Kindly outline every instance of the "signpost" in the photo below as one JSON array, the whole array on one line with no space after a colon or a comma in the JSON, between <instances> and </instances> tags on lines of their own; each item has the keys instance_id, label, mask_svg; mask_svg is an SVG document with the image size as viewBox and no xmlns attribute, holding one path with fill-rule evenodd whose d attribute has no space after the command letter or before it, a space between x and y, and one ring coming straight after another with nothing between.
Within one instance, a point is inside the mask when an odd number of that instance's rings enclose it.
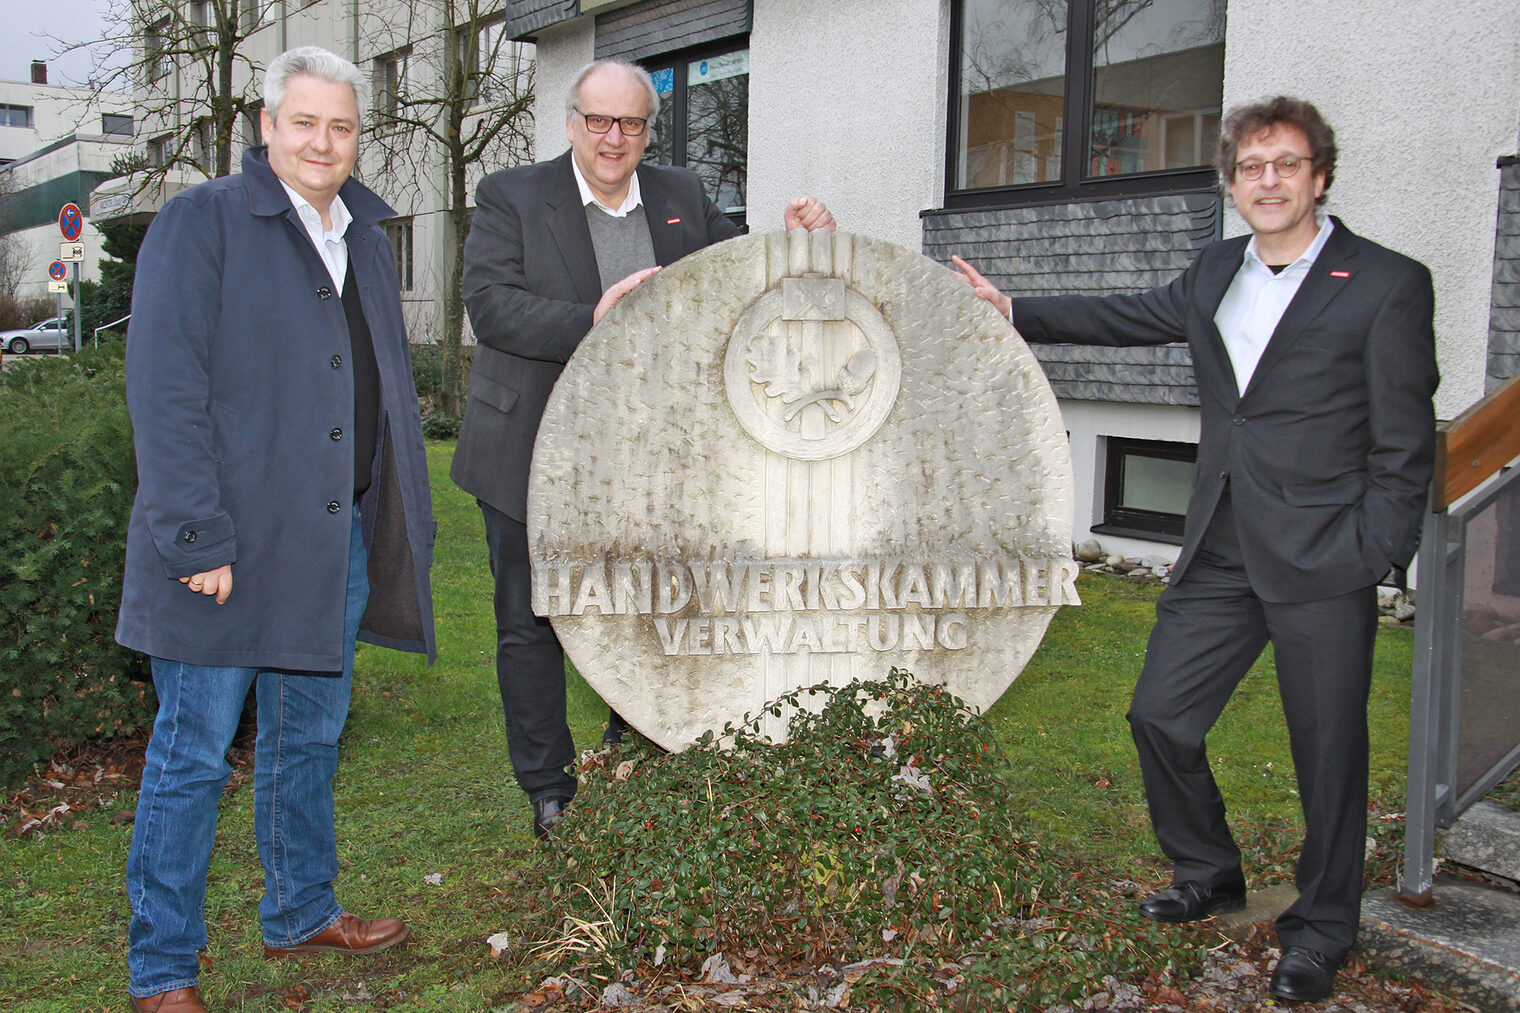
<instances>
[{"instance_id":1,"label":"signpost","mask_svg":"<svg viewBox=\"0 0 1520 1013\"><path fill-rule=\"evenodd\" d=\"M48 268L48 292L55 295L55 318L62 319L61 297L68 289L67 278L67 269L64 263L60 261L53 261ZM62 354L61 341L57 348L57 354Z\"/></svg>"},{"instance_id":2,"label":"signpost","mask_svg":"<svg viewBox=\"0 0 1520 1013\"><path fill-rule=\"evenodd\" d=\"M80 241L84 225L83 215L79 207L71 201L61 208L58 221L61 233L66 241L60 253L60 260L50 267L50 278L54 267L60 267L64 261L73 263L74 351L78 351L81 345L82 309L80 302L80 264L84 258L84 244ZM59 314L61 317L61 296L59 302Z\"/></svg>"}]
</instances>

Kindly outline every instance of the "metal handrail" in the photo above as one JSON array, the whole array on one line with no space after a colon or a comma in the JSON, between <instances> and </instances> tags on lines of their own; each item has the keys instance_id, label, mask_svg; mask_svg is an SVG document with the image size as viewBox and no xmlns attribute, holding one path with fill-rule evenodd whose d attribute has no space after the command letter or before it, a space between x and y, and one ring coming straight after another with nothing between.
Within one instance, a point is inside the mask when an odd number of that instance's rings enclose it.
<instances>
[{"instance_id":1,"label":"metal handrail","mask_svg":"<svg viewBox=\"0 0 1520 1013\"><path fill-rule=\"evenodd\" d=\"M1462 685L1462 603L1467 561L1467 519L1480 513L1520 481L1520 468L1504 473L1520 455L1520 377L1512 377L1456 419L1438 428L1436 464L1428 512L1424 520L1418 563L1420 607L1417 612L1412 677L1408 780L1405 820L1405 853L1398 894L1407 903L1423 906L1432 902L1436 827L1449 824L1520 763L1520 744L1464 792L1458 790L1459 723Z\"/></svg>"},{"instance_id":2,"label":"metal handrail","mask_svg":"<svg viewBox=\"0 0 1520 1013\"><path fill-rule=\"evenodd\" d=\"M117 320L95 328L92 335L92 342L94 346L98 348L98 336L101 331L110 329L130 319L131 313Z\"/></svg>"}]
</instances>

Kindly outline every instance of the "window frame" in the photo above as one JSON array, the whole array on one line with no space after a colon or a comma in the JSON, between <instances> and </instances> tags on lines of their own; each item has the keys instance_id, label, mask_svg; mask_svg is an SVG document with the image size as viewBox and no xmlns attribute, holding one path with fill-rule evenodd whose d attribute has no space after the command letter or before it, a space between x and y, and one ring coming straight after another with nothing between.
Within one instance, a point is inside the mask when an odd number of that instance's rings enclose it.
<instances>
[{"instance_id":1,"label":"window frame","mask_svg":"<svg viewBox=\"0 0 1520 1013\"><path fill-rule=\"evenodd\" d=\"M31 106L12 103L0 103L0 110L4 113L3 120L0 120L0 126L6 126L21 129L35 129L35 107ZM22 113L25 122L18 124L10 122L11 116L17 112Z\"/></svg>"},{"instance_id":2,"label":"window frame","mask_svg":"<svg viewBox=\"0 0 1520 1013\"><path fill-rule=\"evenodd\" d=\"M1194 443L1138 439L1128 437L1106 436L1104 442L1103 521L1090 527L1094 533L1118 535L1177 545L1182 545L1185 514L1174 514L1123 506L1124 463L1131 456L1190 463L1196 468L1198 446Z\"/></svg>"},{"instance_id":3,"label":"window frame","mask_svg":"<svg viewBox=\"0 0 1520 1013\"><path fill-rule=\"evenodd\" d=\"M149 139L146 147L147 155L151 168L164 168L172 165L176 156L174 141L176 137L171 133L166 133Z\"/></svg>"},{"instance_id":4,"label":"window frame","mask_svg":"<svg viewBox=\"0 0 1520 1013\"><path fill-rule=\"evenodd\" d=\"M966 0L952 0L950 14L950 44L946 131L944 209L959 210L1058 204L1187 193L1218 186L1218 173L1210 166L1181 169L1164 169L1087 178L1081 175L1088 164L1092 129L1095 55L1093 41L1095 0L1068 0L1067 39L1061 153L1062 178L1058 180L979 188L956 188L961 138L960 118L962 50Z\"/></svg>"},{"instance_id":5,"label":"window frame","mask_svg":"<svg viewBox=\"0 0 1520 1013\"><path fill-rule=\"evenodd\" d=\"M688 86L684 75L678 72L692 62L750 50L750 40L747 34L720 40L639 60L639 65L651 75L668 68L673 70L673 87L669 97L661 102L662 111L668 107L672 110L671 165L685 168L689 125ZM748 233L747 218L748 184L745 190L746 206L744 211L722 212L741 232ZM748 171L748 138L746 134L745 158L746 176ZM655 129L655 124L652 120L648 129Z\"/></svg>"},{"instance_id":6,"label":"window frame","mask_svg":"<svg viewBox=\"0 0 1520 1013\"><path fill-rule=\"evenodd\" d=\"M506 16L503 12L479 17L456 26L454 33L455 57L464 76L464 91L462 96L468 109L474 110L478 106L489 107L498 100L499 88L497 81L510 77L513 85L504 89L508 97L517 94L526 62L531 62L525 55L526 44L507 35Z\"/></svg>"},{"instance_id":7,"label":"window frame","mask_svg":"<svg viewBox=\"0 0 1520 1013\"><path fill-rule=\"evenodd\" d=\"M135 117L130 114L101 112L101 133L105 136L133 138L135 132ZM116 129L112 129L107 121L112 119L116 120Z\"/></svg>"},{"instance_id":8,"label":"window frame","mask_svg":"<svg viewBox=\"0 0 1520 1013\"><path fill-rule=\"evenodd\" d=\"M373 111L387 121L393 121L401 115L410 79L410 60L413 47L407 46L374 57L372 61L372 84L371 91ZM393 67L395 72L394 83L390 78ZM381 128L396 124L383 122Z\"/></svg>"},{"instance_id":9,"label":"window frame","mask_svg":"<svg viewBox=\"0 0 1520 1013\"><path fill-rule=\"evenodd\" d=\"M165 15L147 25L144 30L144 45L146 70L148 84L168 75L173 68L173 60L168 53L168 37L172 20L171 15Z\"/></svg>"},{"instance_id":10,"label":"window frame","mask_svg":"<svg viewBox=\"0 0 1520 1013\"><path fill-rule=\"evenodd\" d=\"M392 247L394 261L396 266L400 293L406 294L415 291L415 237L414 216L400 216L384 223L383 229Z\"/></svg>"}]
</instances>

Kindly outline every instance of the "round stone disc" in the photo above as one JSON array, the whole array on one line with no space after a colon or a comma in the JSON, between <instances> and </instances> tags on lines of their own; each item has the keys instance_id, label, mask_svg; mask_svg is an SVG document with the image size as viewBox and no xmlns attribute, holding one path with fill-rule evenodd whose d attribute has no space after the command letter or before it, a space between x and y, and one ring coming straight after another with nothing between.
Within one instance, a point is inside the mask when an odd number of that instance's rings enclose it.
<instances>
[{"instance_id":1,"label":"round stone disc","mask_svg":"<svg viewBox=\"0 0 1520 1013\"><path fill-rule=\"evenodd\" d=\"M742 236L683 258L625 297L582 342L552 393L536 442L527 513L536 613L548 616L577 670L633 726L666 748L678 749L798 687L882 677L895 665L948 688L979 710L990 706L1021 672L1059 604L1077 603L1070 547L1073 488L1068 448L1056 401L1037 362L1011 326L950 270L897 245L843 231ZM767 717L766 735L783 736L784 720Z\"/></svg>"}]
</instances>

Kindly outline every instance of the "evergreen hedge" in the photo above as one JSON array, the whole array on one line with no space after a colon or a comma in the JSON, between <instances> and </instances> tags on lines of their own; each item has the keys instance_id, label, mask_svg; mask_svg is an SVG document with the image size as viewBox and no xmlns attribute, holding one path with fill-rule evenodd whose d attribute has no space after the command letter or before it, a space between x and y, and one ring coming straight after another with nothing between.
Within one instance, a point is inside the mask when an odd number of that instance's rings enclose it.
<instances>
[{"instance_id":1,"label":"evergreen hedge","mask_svg":"<svg viewBox=\"0 0 1520 1013\"><path fill-rule=\"evenodd\" d=\"M0 784L14 783L60 748L91 740L139 733L151 726L154 705L145 657L117 646L113 634L120 594L126 529L135 487L135 461L125 401L122 345L21 363L0 374L0 628Z\"/></svg>"}]
</instances>

